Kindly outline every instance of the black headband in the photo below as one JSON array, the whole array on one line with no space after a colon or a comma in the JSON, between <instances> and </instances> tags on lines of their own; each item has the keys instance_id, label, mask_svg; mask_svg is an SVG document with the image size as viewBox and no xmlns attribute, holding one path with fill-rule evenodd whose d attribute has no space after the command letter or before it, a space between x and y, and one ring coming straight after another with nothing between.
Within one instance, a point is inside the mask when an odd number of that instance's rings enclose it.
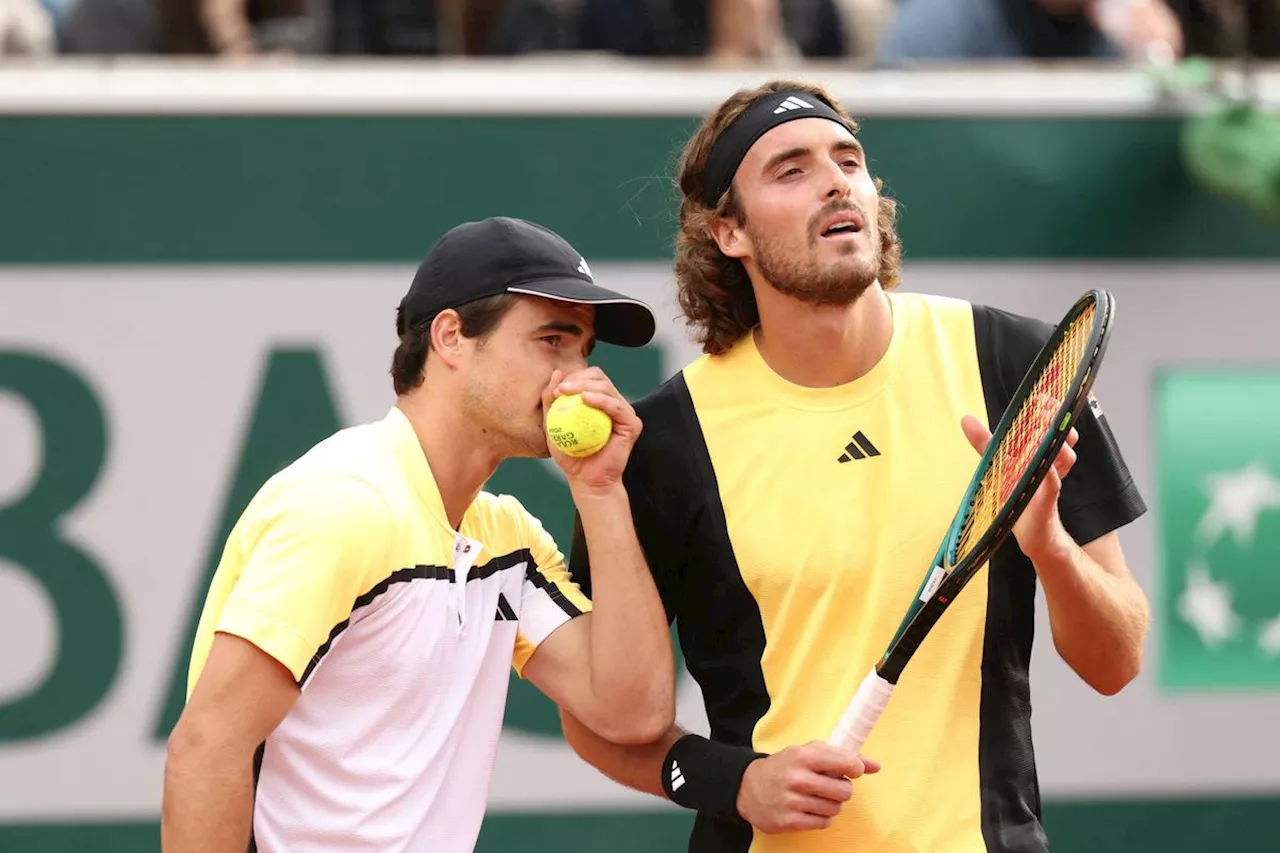
<instances>
[{"instance_id":1,"label":"black headband","mask_svg":"<svg viewBox=\"0 0 1280 853\"><path fill-rule=\"evenodd\" d=\"M713 145L703 172L703 201L709 208L715 208L720 198L729 188L740 163L754 143L769 130L790 120L814 117L826 118L850 129L849 122L822 100L807 92L799 91L785 91L772 94L755 102L723 131Z\"/></svg>"}]
</instances>

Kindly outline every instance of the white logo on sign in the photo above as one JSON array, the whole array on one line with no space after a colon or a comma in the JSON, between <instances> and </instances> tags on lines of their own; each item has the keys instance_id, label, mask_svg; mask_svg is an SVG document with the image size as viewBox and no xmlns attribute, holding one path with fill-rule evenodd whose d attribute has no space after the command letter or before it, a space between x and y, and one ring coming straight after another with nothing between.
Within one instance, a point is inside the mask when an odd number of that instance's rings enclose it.
<instances>
[{"instance_id":1,"label":"white logo on sign","mask_svg":"<svg viewBox=\"0 0 1280 853\"><path fill-rule=\"evenodd\" d=\"M1228 580L1221 576L1215 577L1209 563L1209 552L1221 537L1230 534L1238 547L1253 546L1260 518L1271 511L1280 510L1280 481L1262 462L1254 462L1238 470L1208 473L1204 487L1210 495L1210 503L1194 530L1195 550L1187 564L1185 588L1177 603L1178 615L1196 632L1207 647L1215 648L1238 636L1245 627L1244 618L1233 607L1233 590ZM1267 658L1280 658L1280 613L1256 625L1255 643ZM1247 564L1252 576L1261 576L1262 564Z\"/></svg>"},{"instance_id":2,"label":"white logo on sign","mask_svg":"<svg viewBox=\"0 0 1280 853\"><path fill-rule=\"evenodd\" d=\"M799 109L813 109L813 105L799 98L793 96L789 96L774 110L774 114L780 114L789 111Z\"/></svg>"}]
</instances>

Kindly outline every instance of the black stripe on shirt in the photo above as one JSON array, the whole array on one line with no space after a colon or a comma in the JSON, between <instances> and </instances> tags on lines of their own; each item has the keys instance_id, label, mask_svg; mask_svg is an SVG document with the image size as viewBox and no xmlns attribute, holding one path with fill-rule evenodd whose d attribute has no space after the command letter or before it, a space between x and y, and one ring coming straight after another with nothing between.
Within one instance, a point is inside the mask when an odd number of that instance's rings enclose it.
<instances>
[{"instance_id":1,"label":"black stripe on shirt","mask_svg":"<svg viewBox=\"0 0 1280 853\"><path fill-rule=\"evenodd\" d=\"M544 591L552 601L560 607L569 617L573 618L582 615L583 611L566 598L560 588L540 572L536 564L530 559L526 572L526 578L538 588Z\"/></svg>"},{"instance_id":2,"label":"black stripe on shirt","mask_svg":"<svg viewBox=\"0 0 1280 853\"><path fill-rule=\"evenodd\" d=\"M374 600L388 591L392 585L419 580L456 581L456 573L453 568L439 565L418 565L413 567L397 570L355 600L351 610L351 615L363 607L370 605ZM516 567L524 563L531 567L529 571L536 572L531 553L528 549L520 549L494 558L482 566L471 568L467 581L482 580L502 571ZM298 682L300 686L304 684L341 633L350 625L350 616L332 629L328 638L317 650ZM573 607L566 602L561 604L561 608ZM572 615L578 615L579 611L574 607Z\"/></svg>"}]
</instances>

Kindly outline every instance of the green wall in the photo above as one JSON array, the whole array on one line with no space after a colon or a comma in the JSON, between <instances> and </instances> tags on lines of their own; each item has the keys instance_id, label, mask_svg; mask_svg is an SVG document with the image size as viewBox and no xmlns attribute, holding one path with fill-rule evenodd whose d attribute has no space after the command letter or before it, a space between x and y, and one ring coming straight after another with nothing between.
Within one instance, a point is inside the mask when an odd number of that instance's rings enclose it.
<instances>
[{"instance_id":1,"label":"green wall","mask_svg":"<svg viewBox=\"0 0 1280 853\"><path fill-rule=\"evenodd\" d=\"M530 218L561 231L592 260L664 258L672 241L675 207L671 178L680 147L695 125L687 118L207 117L19 117L0 120L0 263L179 261L399 261L419 259L436 237L457 222L500 213ZM863 135L873 166L902 204L901 229L908 258L1280 258L1280 232L1230 202L1211 199L1190 185L1181 166L1177 119L876 119L866 120Z\"/></svg>"}]
</instances>

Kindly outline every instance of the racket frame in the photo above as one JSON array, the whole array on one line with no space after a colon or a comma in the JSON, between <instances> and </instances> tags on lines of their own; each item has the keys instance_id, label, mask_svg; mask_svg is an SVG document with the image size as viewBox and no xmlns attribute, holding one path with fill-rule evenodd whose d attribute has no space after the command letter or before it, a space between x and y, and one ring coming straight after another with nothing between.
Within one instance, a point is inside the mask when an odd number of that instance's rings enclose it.
<instances>
[{"instance_id":1,"label":"racket frame","mask_svg":"<svg viewBox=\"0 0 1280 853\"><path fill-rule=\"evenodd\" d=\"M1115 306L1111 293L1094 288L1080 297L1059 323L1023 377L997 425L934 559L895 635L875 667L875 673L890 684L895 684L909 660L941 615L974 575L1006 541L1014 526L1048 472L1088 401L1093 383L1107 347L1114 322ZM995 522L983 535L959 565L953 562L971 505L1001 441L1010 428L1043 370L1074 321L1093 302L1097 312L1083 358L1077 366L1065 399L1055 414L1055 428L1042 438L1033 459L1011 493L1017 497L1002 509Z\"/></svg>"}]
</instances>

